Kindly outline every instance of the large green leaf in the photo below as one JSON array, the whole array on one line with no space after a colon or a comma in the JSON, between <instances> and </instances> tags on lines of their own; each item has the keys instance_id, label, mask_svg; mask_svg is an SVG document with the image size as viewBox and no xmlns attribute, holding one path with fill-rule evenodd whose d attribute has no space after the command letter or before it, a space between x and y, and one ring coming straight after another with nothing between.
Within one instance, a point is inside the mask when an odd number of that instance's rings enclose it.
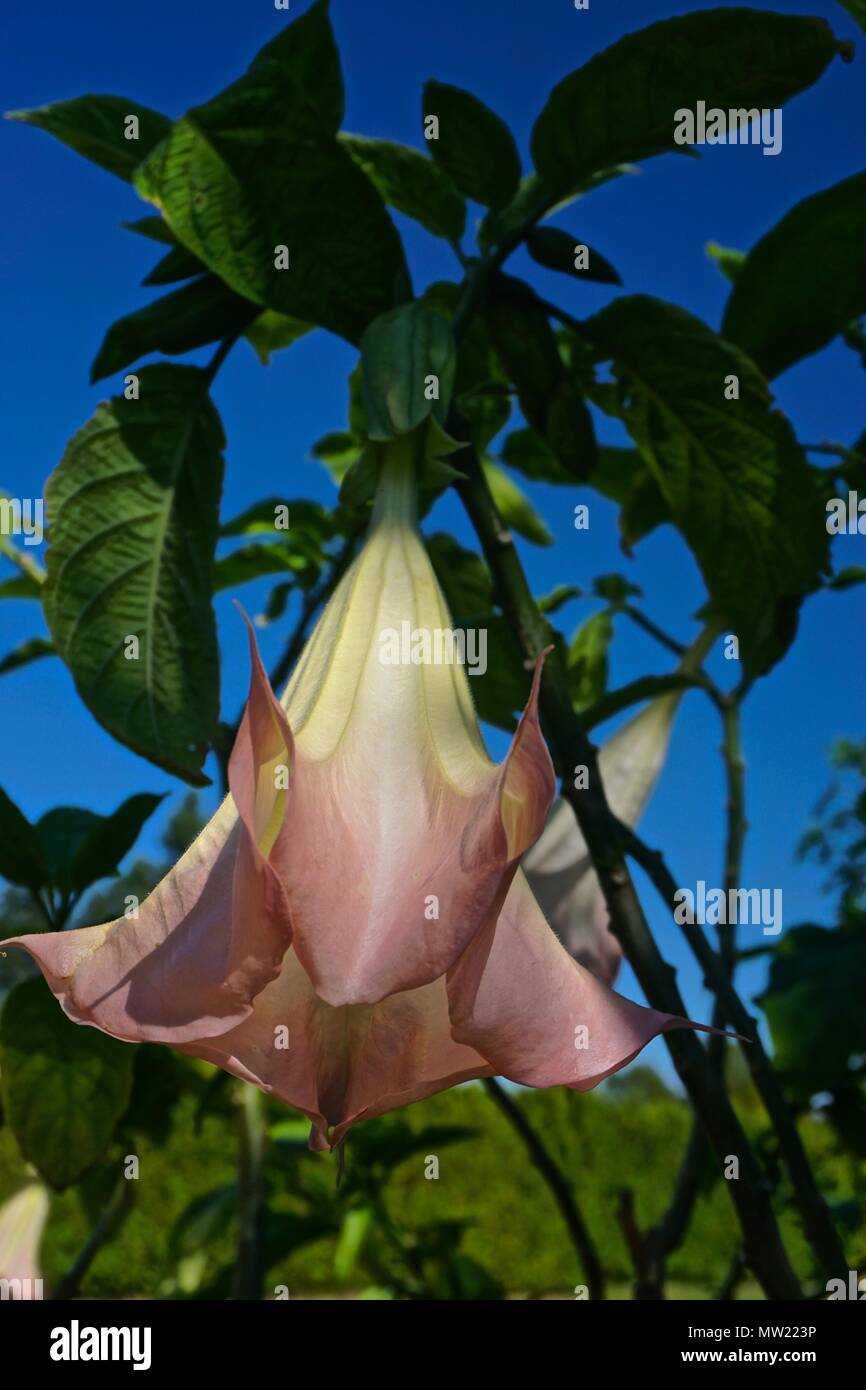
<instances>
[{"instance_id":1,"label":"large green leaf","mask_svg":"<svg viewBox=\"0 0 866 1390\"><path fill-rule=\"evenodd\" d=\"M532 155L539 174L550 186L566 189L606 167L679 148L674 141L675 113L680 109L693 109L698 98L709 108L776 108L818 79L836 53L848 53L851 46L838 44L825 21L741 8L702 11L659 22L619 40L557 85L532 130Z\"/></svg>"},{"instance_id":2,"label":"large green leaf","mask_svg":"<svg viewBox=\"0 0 866 1390\"><path fill-rule=\"evenodd\" d=\"M104 1155L130 1095L135 1049L95 1029L71 1023L41 978L26 981L16 987L6 1001L0 1020L0 1083L5 1114L24 1157L53 1188L62 1189L77 1181L85 1171Z\"/></svg>"},{"instance_id":3,"label":"large green leaf","mask_svg":"<svg viewBox=\"0 0 866 1390\"><path fill-rule=\"evenodd\" d=\"M451 179L441 167L411 147L390 141L342 133L340 141L390 206L419 222L435 235L459 241L464 231L466 211L465 203Z\"/></svg>"},{"instance_id":4,"label":"large green leaf","mask_svg":"<svg viewBox=\"0 0 866 1390\"><path fill-rule=\"evenodd\" d=\"M362 341L362 381L369 439L384 442L411 431L431 416L443 422L448 410L455 373L455 347L451 326L446 318L429 310L421 301L415 301L379 317L367 328Z\"/></svg>"},{"instance_id":5,"label":"large green leaf","mask_svg":"<svg viewBox=\"0 0 866 1390\"><path fill-rule=\"evenodd\" d=\"M722 333L745 350L771 379L802 358L821 349L866 309L866 173L855 175L801 202L758 242L740 266L725 310Z\"/></svg>"},{"instance_id":6,"label":"large green leaf","mask_svg":"<svg viewBox=\"0 0 866 1390\"><path fill-rule=\"evenodd\" d=\"M168 133L171 127L169 118L126 98L107 95L87 95L28 110L8 112L9 118L36 126L47 131L82 155L125 180L130 180L135 168ZM129 115L138 119L138 139L128 139L125 134Z\"/></svg>"},{"instance_id":7,"label":"large green leaf","mask_svg":"<svg viewBox=\"0 0 866 1390\"><path fill-rule=\"evenodd\" d=\"M38 833L13 801L0 788L0 876L13 883L36 890L45 884L48 878L48 868Z\"/></svg>"},{"instance_id":8,"label":"large green leaf","mask_svg":"<svg viewBox=\"0 0 866 1390\"><path fill-rule=\"evenodd\" d=\"M622 298L585 323L586 331L601 352L613 360L620 415L641 452L675 522L695 554L718 612L740 638L740 654L752 675L766 669L782 654L793 635L791 622L801 597L818 586L827 564L828 539L818 498L817 475L807 464L786 421L773 407L764 379L747 357L693 316L675 306L644 296ZM725 381L731 375L739 379L739 400L725 399Z\"/></svg>"},{"instance_id":9,"label":"large green leaf","mask_svg":"<svg viewBox=\"0 0 866 1390\"><path fill-rule=\"evenodd\" d=\"M135 843L143 825L163 799L160 795L141 793L129 798L107 817L81 808L57 807L46 813L36 826L52 885L64 893L79 895L93 883L116 872L119 863Z\"/></svg>"},{"instance_id":10,"label":"large green leaf","mask_svg":"<svg viewBox=\"0 0 866 1390\"><path fill-rule=\"evenodd\" d=\"M164 296L114 323L109 329L91 368L91 381L95 382L152 353L179 355L198 347L238 333L256 320L261 312L260 307L238 296L214 276L207 275L191 284Z\"/></svg>"},{"instance_id":11,"label":"large green leaf","mask_svg":"<svg viewBox=\"0 0 866 1390\"><path fill-rule=\"evenodd\" d=\"M199 369L158 364L140 370L140 400L116 398L99 406L93 419L72 440L46 488L51 527L44 598L46 617L58 651L71 670L80 694L95 716L114 736L154 762L198 785L207 783L200 770L218 713L218 649L210 598L222 476L222 426L208 395L208 376ZM126 658L129 636L139 638L138 659Z\"/></svg>"},{"instance_id":12,"label":"large green leaf","mask_svg":"<svg viewBox=\"0 0 866 1390\"><path fill-rule=\"evenodd\" d=\"M135 174L139 193L160 208L179 241L240 296L307 323L321 325L357 343L366 324L411 293L402 245L377 190L334 136L342 114L342 84L324 3L317 4L263 51L244 77L209 102L188 112ZM288 267L281 250L288 247Z\"/></svg>"},{"instance_id":13,"label":"large green leaf","mask_svg":"<svg viewBox=\"0 0 866 1390\"><path fill-rule=\"evenodd\" d=\"M799 926L785 932L774 951L768 987L759 1000L766 1014L773 1038L776 1062L800 1098L850 1082L849 1058L866 1050L866 1012L862 1006L866 987L866 925L860 924L844 929L827 929L811 925Z\"/></svg>"},{"instance_id":14,"label":"large green leaf","mask_svg":"<svg viewBox=\"0 0 866 1390\"><path fill-rule=\"evenodd\" d=\"M432 156L463 194L486 206L496 209L504 207L514 195L520 181L520 161L512 135L505 123L481 101L462 89L434 81L427 81L423 93L423 117L438 117L438 138L429 141Z\"/></svg>"}]
</instances>

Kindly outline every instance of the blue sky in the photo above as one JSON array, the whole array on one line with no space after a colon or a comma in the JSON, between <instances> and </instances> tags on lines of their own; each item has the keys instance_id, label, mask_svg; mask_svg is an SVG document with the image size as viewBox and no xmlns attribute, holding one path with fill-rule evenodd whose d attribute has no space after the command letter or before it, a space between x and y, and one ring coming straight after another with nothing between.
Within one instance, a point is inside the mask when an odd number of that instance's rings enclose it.
<instances>
[{"instance_id":1,"label":"blue sky","mask_svg":"<svg viewBox=\"0 0 866 1390\"><path fill-rule=\"evenodd\" d=\"M0 157L9 201L1 232L6 328L0 350L4 453L0 486L16 496L39 496L68 439L117 383L88 386L89 366L108 324L152 297L139 283L156 259L152 245L118 226L148 211L129 187L34 129L0 123ZM647 162L639 176L616 181L554 219L614 261L626 289L672 299L718 326L727 285L703 252L707 240L746 249L797 201L863 168L859 149L866 112L866 41L841 5L827 0L790 0L760 8L824 16L839 35L859 42L855 64L833 63L823 80L784 109L784 151L774 159L751 147L709 148L700 162L669 155ZM620 36L648 22L710 5L593 0L589 12L576 12L569 0L436 0L377 0L375 6L332 0L332 17L343 58L349 130L420 144L420 87L430 77L467 87L509 121L528 168L528 134L552 84ZM11 110L90 92L116 93L177 116L233 80L286 19L267 2L148 0L147 6L46 1L5 11L1 69L4 107ZM827 917L820 870L793 864L793 848L827 779L826 750L835 737L863 732L864 649L862 589L811 599L793 652L750 696L745 715L750 831L744 867L747 885L783 888L786 924ZM213 389L228 437L224 516L270 494L332 499L331 482L308 454L312 441L345 422L345 378L355 359L349 346L319 331L262 368L246 344L236 348ZM56 804L81 804L104 813L138 790L183 792L181 784L113 742L79 702L65 668L52 659L0 679L0 718L4 732L0 784L34 818ZM619 569L644 588L646 611L679 637L688 637L703 591L693 560L669 527L648 538L629 561L618 549L615 509L593 496L541 485L530 490L557 540L548 551L523 545L524 560L537 593L564 581L584 586L597 574ZM681 708L670 761L643 825L647 839L665 848L679 883L720 881L724 806L717 716L697 694ZM853 440L866 426L866 377L851 353L837 344L782 376L776 395L804 441ZM249 673L240 623L226 594L218 603L223 659L223 714L235 717ZM676 929L648 891L644 897L662 949L677 967L693 1017L707 1018L708 1005ZM578 286L515 256L511 266L576 315L593 312L612 297L605 287ZM612 684L668 668L664 652L623 622L613 650ZM415 225L400 219L417 287L457 272L451 253ZM0 605L0 653L44 629L36 604ZM446 498L429 521L471 540L455 500ZM266 663L277 658L292 611L260 638ZM836 565L866 562L863 538L844 538L836 547ZM591 500L591 530L577 534L571 522L575 500ZM238 592L248 610L258 611L268 587L266 582ZM578 601L560 616L568 634L591 609ZM760 985L766 967L756 964L743 973L747 989ZM710 669L727 681L731 669L717 656ZM610 422L598 422L603 439L620 442ZM638 992L627 971L623 991ZM292 18L307 7L292 0Z\"/></svg>"}]
</instances>

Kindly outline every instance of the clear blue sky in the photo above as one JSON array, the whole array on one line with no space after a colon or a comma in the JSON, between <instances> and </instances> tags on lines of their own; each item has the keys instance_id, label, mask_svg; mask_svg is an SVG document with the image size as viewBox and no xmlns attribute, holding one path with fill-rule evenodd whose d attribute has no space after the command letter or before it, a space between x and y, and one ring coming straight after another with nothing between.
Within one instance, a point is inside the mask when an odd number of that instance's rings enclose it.
<instances>
[{"instance_id":1,"label":"clear blue sky","mask_svg":"<svg viewBox=\"0 0 866 1390\"><path fill-rule=\"evenodd\" d=\"M108 324L152 296L139 283L156 258L152 246L118 226L148 211L129 187L34 129L3 122L0 141L6 209L1 233L6 321L0 365L4 450L0 486L18 496L39 496L68 439L117 383L88 387L88 368ZM835 0L790 0L761 8L827 17L838 35L858 41L855 64L834 63L822 81L785 108L783 154L765 159L757 148L709 148L700 162L669 155L648 162L639 177L618 180L555 219L614 261L628 291L665 296L718 325L727 287L703 251L708 239L746 249L797 200L859 170L866 110L866 39ZM421 86L429 76L467 87L509 121L528 167L528 131L552 84L620 36L653 20L713 5L592 0L590 12L575 12L570 0L377 0L375 6L332 0L332 16L344 63L348 129L419 144ZM4 12L1 69L4 108L15 109L90 92L120 93L175 116L232 81L286 20L267 0L153 1L137 7L100 0L45 0ZM835 736L863 733L863 590L812 599L792 654L749 698L745 723L751 829L744 868L747 885L783 888L786 924L826 915L819 870L793 864L793 848L827 779L825 752ZM229 440L224 515L267 495L332 497L330 482L308 452L317 436L345 423L345 377L354 360L349 347L319 331L262 368L246 344L235 350L214 388ZM53 658L0 679L0 718L4 732L0 783L33 818L56 804L81 804L104 813L138 790L182 792L182 785L113 742L80 704L65 669ZM645 588L647 611L673 632L687 637L703 591L693 561L669 527L642 543L631 562L618 552L615 510L604 501L541 485L531 490L557 539L548 551L523 546L525 562L537 591L619 569ZM716 717L700 697L688 697L676 727L672 757L643 825L648 839L665 847L679 883L719 882L724 807ZM837 346L789 371L777 384L777 397L804 441L851 440L866 427L866 377L849 351ZM217 603L223 644L223 716L234 718L246 688L247 662L240 625L227 594ZM662 948L677 967L694 1018L709 1016L697 975L670 920L647 891L645 899ZM667 668L664 652L623 624L614 645L613 684ZM450 251L400 218L417 286L456 272ZM534 282L578 316L603 306L610 291L580 286L533 267ZM35 603L0 604L0 653L44 628ZM470 540L455 502L445 499L431 519ZM266 663L275 660L293 617L261 636ZM837 544L836 565L866 562L862 537ZM592 501L591 530L578 534L570 527L575 498ZM259 610L267 587L265 582L238 593L251 613ZM568 633L590 609L576 602L561 617ZM765 967L755 964L745 975L747 987L761 984ZM609 422L600 422L602 438L619 442ZM620 986L633 995L637 987L625 971ZM292 0L292 17L307 6Z\"/></svg>"}]
</instances>

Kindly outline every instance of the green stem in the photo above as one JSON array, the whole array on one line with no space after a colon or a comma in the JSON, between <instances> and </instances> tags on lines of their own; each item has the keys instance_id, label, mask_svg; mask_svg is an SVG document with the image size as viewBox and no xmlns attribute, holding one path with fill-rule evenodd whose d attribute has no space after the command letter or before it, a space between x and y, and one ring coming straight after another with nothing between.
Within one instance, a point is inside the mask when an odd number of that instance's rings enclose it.
<instances>
[{"instance_id":1,"label":"green stem","mask_svg":"<svg viewBox=\"0 0 866 1390\"><path fill-rule=\"evenodd\" d=\"M263 1096L258 1088L242 1081L239 1123L238 1226L237 1254L231 1297L237 1300L261 1300L264 1271L264 1239L265 1193L264 1164L267 1136Z\"/></svg>"},{"instance_id":2,"label":"green stem","mask_svg":"<svg viewBox=\"0 0 866 1390\"><path fill-rule=\"evenodd\" d=\"M126 1217L133 1204L135 1195L135 1181L121 1175L110 1199L81 1250L68 1270L59 1282L51 1296L52 1301L68 1300L77 1297L82 1282L99 1250L112 1238Z\"/></svg>"}]
</instances>

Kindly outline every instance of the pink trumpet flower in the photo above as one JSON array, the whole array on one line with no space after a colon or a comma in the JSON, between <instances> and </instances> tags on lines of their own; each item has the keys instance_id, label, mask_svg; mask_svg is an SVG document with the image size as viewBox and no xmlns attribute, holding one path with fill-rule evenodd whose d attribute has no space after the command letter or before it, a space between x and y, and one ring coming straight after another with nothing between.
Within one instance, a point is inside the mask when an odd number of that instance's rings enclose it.
<instances>
[{"instance_id":1,"label":"pink trumpet flower","mask_svg":"<svg viewBox=\"0 0 866 1390\"><path fill-rule=\"evenodd\" d=\"M625 1064L657 1033L691 1024L620 998L569 957L547 924L518 863L540 833L554 792L554 775L536 712L541 666L506 760L495 766L485 752L464 668L453 660L386 662L383 637L409 626L414 635L450 632L447 608L417 529L409 441L387 449L367 542L330 599L279 702L271 691L251 636L253 680L229 767L230 794L207 826L134 916L98 926L6 940L31 952L69 1018L132 1042L160 1042L203 1058L277 1096L311 1118L313 1148L334 1147L352 1125L472 1078L501 1074L523 1084L588 1089Z\"/></svg>"}]
</instances>

